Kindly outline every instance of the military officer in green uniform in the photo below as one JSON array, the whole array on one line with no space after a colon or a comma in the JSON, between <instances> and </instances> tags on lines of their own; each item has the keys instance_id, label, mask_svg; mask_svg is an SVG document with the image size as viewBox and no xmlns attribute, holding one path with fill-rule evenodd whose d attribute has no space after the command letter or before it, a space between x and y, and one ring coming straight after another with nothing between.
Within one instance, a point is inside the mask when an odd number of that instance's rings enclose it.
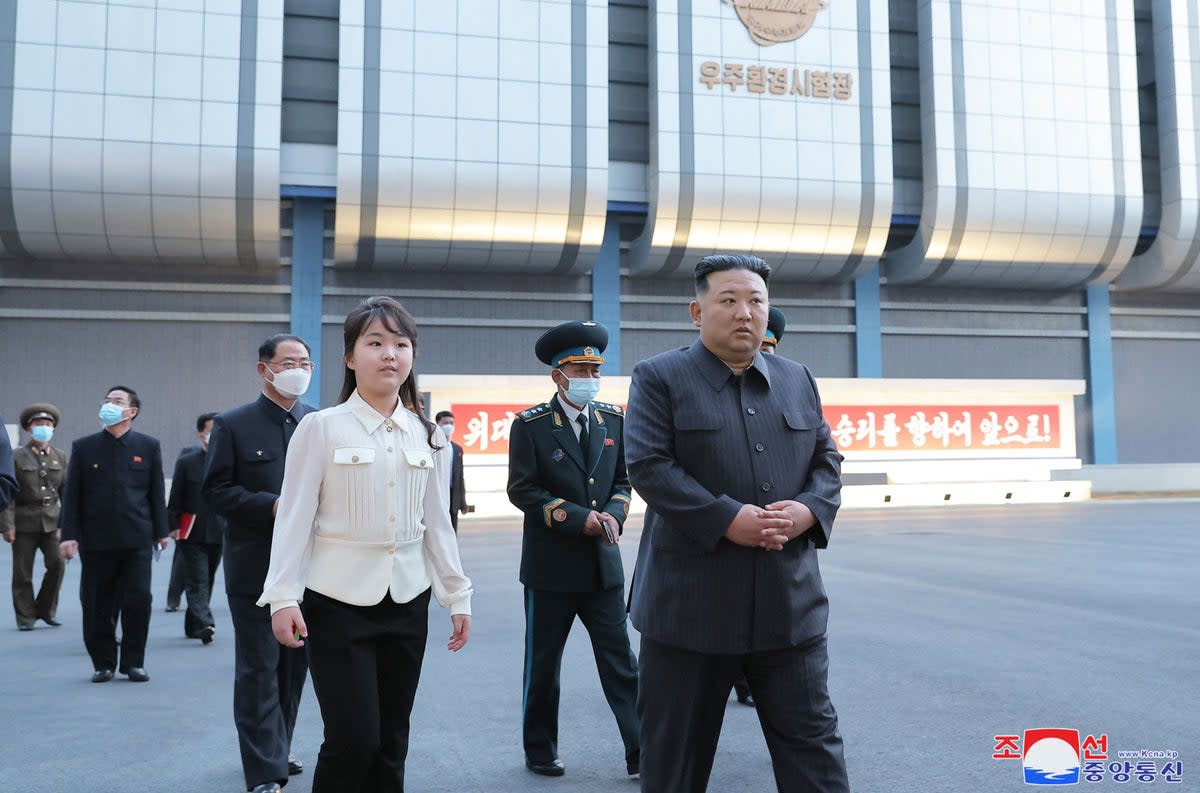
<instances>
[{"instance_id":1,"label":"military officer in green uniform","mask_svg":"<svg viewBox=\"0 0 1200 793\"><path fill-rule=\"evenodd\" d=\"M20 427L31 434L29 442L14 450L15 473L20 489L11 505L0 514L0 530L5 540L13 544L12 599L19 631L31 631L38 619L57 628L56 612L66 564L60 554L57 524L60 510L60 498L68 463L67 454L49 443L60 420L60 411L50 403L38 403L27 406L20 414ZM39 590L35 596L33 585L35 555L41 550L45 570Z\"/></svg>"},{"instance_id":2,"label":"military officer in green uniform","mask_svg":"<svg viewBox=\"0 0 1200 793\"><path fill-rule=\"evenodd\" d=\"M781 342L786 326L786 318L782 311L772 305L769 310L767 327L759 350L764 353L775 353L777 345Z\"/></svg>"},{"instance_id":3,"label":"military officer in green uniform","mask_svg":"<svg viewBox=\"0 0 1200 793\"><path fill-rule=\"evenodd\" d=\"M520 579L525 588L526 631L523 706L523 737L527 768L536 773L556 777L566 772L557 750L561 658L565 643L577 615L589 633L603 689L624 743L627 774L638 774L640 763L639 723L635 712L638 672L627 634L623 568L618 543L629 509L631 492L624 461L622 408L595 400L609 332L600 323L574 321L550 329L537 340L534 353L547 366L558 393L548 401L520 412L512 424L510 438L508 496L524 514Z\"/></svg>"}]
</instances>

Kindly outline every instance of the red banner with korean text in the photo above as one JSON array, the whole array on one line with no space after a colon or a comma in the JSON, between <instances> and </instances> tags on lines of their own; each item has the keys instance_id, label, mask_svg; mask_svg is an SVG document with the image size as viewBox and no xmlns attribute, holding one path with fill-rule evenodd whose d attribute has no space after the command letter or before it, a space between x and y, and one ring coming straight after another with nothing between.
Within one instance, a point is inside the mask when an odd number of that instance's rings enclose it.
<instances>
[{"instance_id":1,"label":"red banner with korean text","mask_svg":"<svg viewBox=\"0 0 1200 793\"><path fill-rule=\"evenodd\" d=\"M456 432L454 440L463 447L464 454L494 454L507 456L509 449L509 437L511 425L518 412L532 406L528 404L452 404L450 408L455 417Z\"/></svg>"},{"instance_id":2,"label":"red banner with korean text","mask_svg":"<svg viewBox=\"0 0 1200 793\"><path fill-rule=\"evenodd\" d=\"M999 449L1056 449L1062 443L1059 405L824 405L824 415L839 450L843 452L886 452L993 451ZM510 430L517 413L527 408L529 404L501 404L469 403L451 405L457 428L455 440L462 445L465 454L508 455Z\"/></svg>"},{"instance_id":3,"label":"red banner with korean text","mask_svg":"<svg viewBox=\"0 0 1200 793\"><path fill-rule=\"evenodd\" d=\"M1011 449L1055 449L1061 444L1060 405L823 405L823 411L838 449L843 452L892 451L917 451L924 452Z\"/></svg>"}]
</instances>

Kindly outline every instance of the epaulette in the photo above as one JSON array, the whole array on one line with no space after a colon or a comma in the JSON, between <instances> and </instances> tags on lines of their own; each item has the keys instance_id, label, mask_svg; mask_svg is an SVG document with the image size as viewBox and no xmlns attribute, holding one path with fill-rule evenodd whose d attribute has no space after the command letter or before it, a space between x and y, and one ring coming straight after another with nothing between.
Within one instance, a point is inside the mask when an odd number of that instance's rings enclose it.
<instances>
[{"instance_id":1,"label":"epaulette","mask_svg":"<svg viewBox=\"0 0 1200 793\"><path fill-rule=\"evenodd\" d=\"M622 416L624 413L623 409L618 405L607 403L598 402L593 400L592 405L598 410L610 413L614 415Z\"/></svg>"},{"instance_id":2,"label":"epaulette","mask_svg":"<svg viewBox=\"0 0 1200 793\"><path fill-rule=\"evenodd\" d=\"M551 415L552 412L548 403L542 403L516 413L525 423L539 418Z\"/></svg>"}]
</instances>

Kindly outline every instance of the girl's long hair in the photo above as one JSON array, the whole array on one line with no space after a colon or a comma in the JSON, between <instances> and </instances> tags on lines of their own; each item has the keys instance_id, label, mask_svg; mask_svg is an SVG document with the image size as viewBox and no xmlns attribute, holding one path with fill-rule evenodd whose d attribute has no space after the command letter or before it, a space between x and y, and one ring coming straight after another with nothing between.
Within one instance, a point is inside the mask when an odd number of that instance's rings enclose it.
<instances>
[{"instance_id":1,"label":"girl's long hair","mask_svg":"<svg viewBox=\"0 0 1200 793\"><path fill-rule=\"evenodd\" d=\"M399 397L402 404L420 418L427 431L427 440L431 448L437 448L432 439L437 426L426 419L420 410L420 400L416 384L415 358L417 353L417 328L414 319L396 299L386 296L374 296L363 301L348 314L344 323L344 356L349 357L353 352L356 342L365 330L375 319L379 319L388 331L407 337L413 346L414 366L406 380L400 386ZM344 403L357 388L355 372L344 364L344 380L338 403Z\"/></svg>"}]
</instances>

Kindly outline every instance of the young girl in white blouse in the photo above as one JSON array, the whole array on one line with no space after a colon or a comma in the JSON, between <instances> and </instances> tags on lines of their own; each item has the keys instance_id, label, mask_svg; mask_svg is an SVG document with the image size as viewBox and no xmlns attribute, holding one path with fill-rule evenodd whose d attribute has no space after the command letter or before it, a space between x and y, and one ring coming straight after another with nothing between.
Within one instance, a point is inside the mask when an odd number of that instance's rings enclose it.
<instances>
[{"instance_id":1,"label":"young girl in white blouse","mask_svg":"<svg viewBox=\"0 0 1200 793\"><path fill-rule=\"evenodd\" d=\"M270 605L275 638L288 647L307 646L311 676L325 726L313 782L313 793L340 791L402 791L411 712L426 645L430 591L450 612L453 629L447 646L452 652L461 649L469 639L471 583L463 571L447 504L449 460L438 428L404 406L419 404L413 363L418 335L414 320L394 298L373 296L350 312L344 323L345 377L339 405L304 416L289 445L268 571L259 605Z\"/></svg>"}]
</instances>

